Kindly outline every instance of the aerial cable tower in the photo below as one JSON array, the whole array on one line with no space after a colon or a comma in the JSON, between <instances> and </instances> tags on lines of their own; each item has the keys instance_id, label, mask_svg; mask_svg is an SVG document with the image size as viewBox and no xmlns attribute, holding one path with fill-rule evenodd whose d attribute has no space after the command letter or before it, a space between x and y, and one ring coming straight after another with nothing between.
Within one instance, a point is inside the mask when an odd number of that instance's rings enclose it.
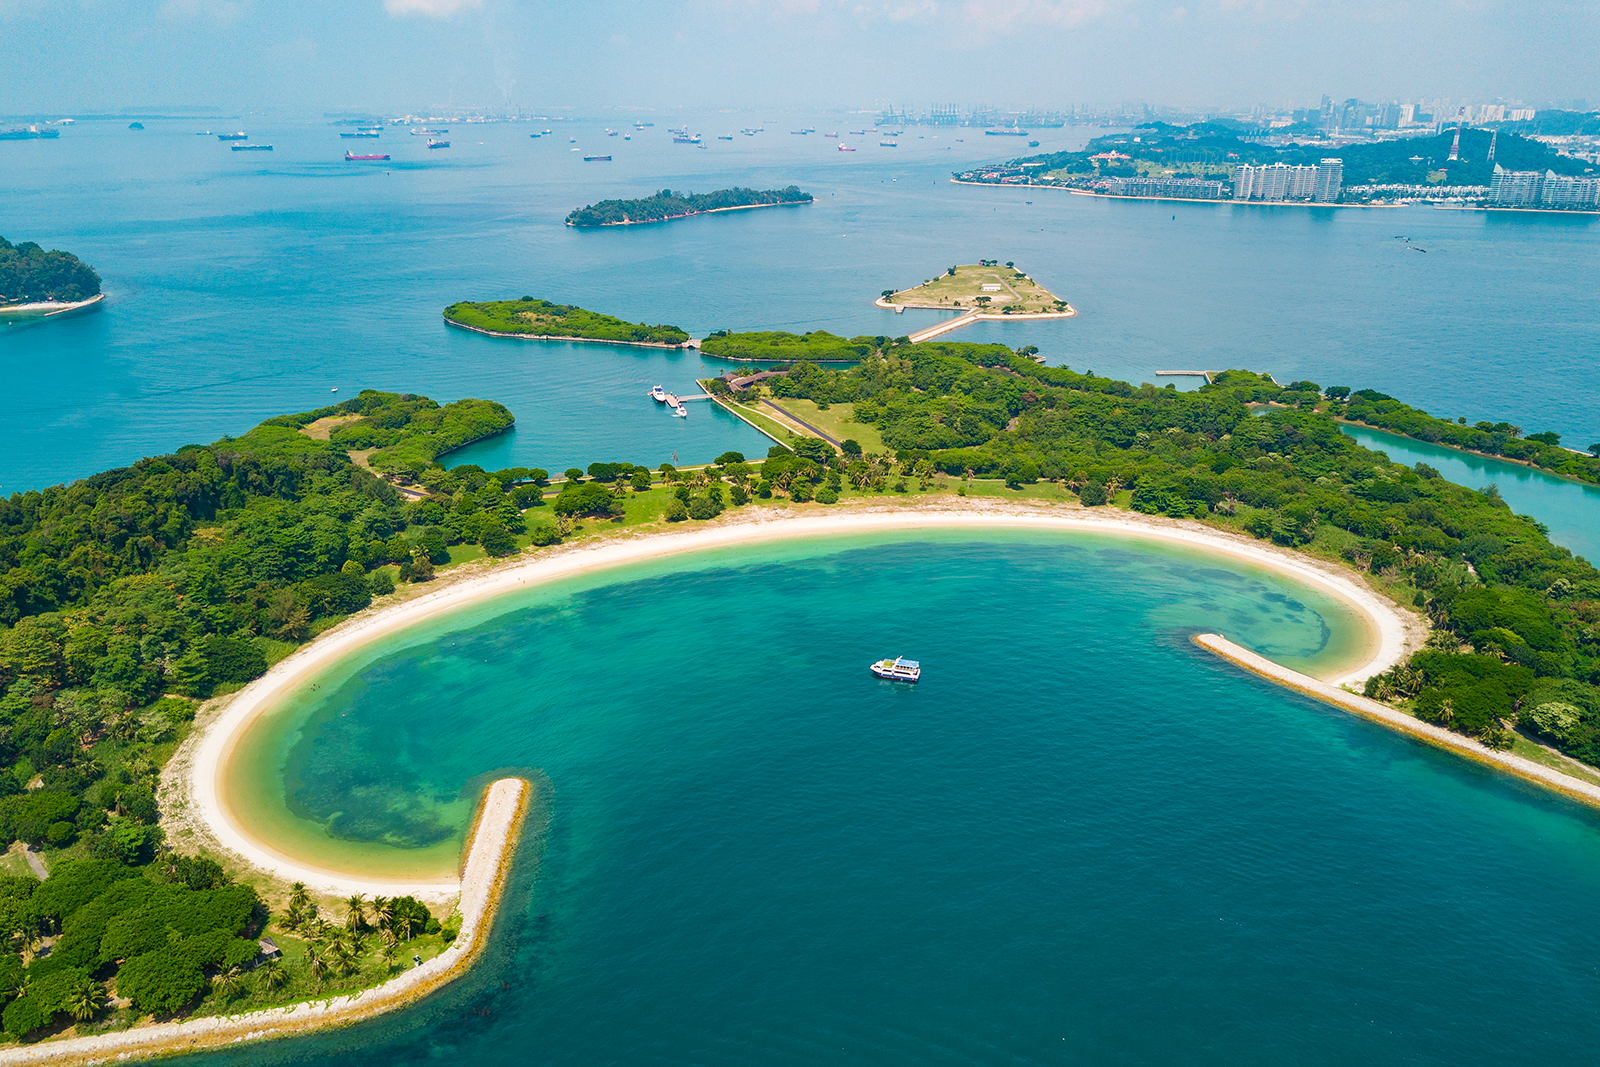
<instances>
[{"instance_id":1,"label":"aerial cable tower","mask_svg":"<svg viewBox=\"0 0 1600 1067\"><path fill-rule=\"evenodd\" d=\"M1459 158L1459 153L1461 137L1461 126L1458 124L1448 157L1448 161L1457 161Z\"/></svg>"},{"instance_id":2,"label":"aerial cable tower","mask_svg":"<svg viewBox=\"0 0 1600 1067\"><path fill-rule=\"evenodd\" d=\"M1491 141L1486 158L1486 162L1492 163L1495 159L1498 130L1491 135Z\"/></svg>"}]
</instances>

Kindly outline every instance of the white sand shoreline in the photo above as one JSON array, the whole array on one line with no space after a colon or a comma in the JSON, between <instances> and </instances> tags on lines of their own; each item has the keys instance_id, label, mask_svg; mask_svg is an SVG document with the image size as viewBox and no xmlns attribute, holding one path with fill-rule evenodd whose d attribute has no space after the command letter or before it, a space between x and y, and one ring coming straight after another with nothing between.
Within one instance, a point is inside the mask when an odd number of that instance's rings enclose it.
<instances>
[{"instance_id":1,"label":"white sand shoreline","mask_svg":"<svg viewBox=\"0 0 1600 1067\"><path fill-rule=\"evenodd\" d=\"M204 728L188 765L187 797L219 847L283 881L302 881L315 891L328 893L409 894L438 901L459 892L458 880L374 878L356 871L331 869L288 854L250 834L229 811L225 778L230 752L252 723L312 676L373 641L491 597L549 581L684 552L767 543L798 537L962 529L1028 529L1110 534L1202 549L1251 565L1264 567L1313 587L1349 605L1371 630L1368 653L1360 664L1327 681L1352 685L1397 663L1423 640L1425 629L1415 616L1382 599L1349 573L1250 539L1198 525L1148 517L1102 508L987 506L963 500L959 505L892 506L850 510L809 511L801 517L775 509L746 514L741 520L583 544L495 566L416 598L363 613L311 642L234 696L219 716Z\"/></svg>"}]
</instances>

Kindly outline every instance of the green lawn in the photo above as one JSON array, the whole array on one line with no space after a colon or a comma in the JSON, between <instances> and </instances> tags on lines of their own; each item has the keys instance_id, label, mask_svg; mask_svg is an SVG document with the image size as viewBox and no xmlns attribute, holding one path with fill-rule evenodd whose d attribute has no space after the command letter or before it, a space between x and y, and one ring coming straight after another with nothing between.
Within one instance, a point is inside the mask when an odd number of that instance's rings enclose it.
<instances>
[{"instance_id":1,"label":"green lawn","mask_svg":"<svg viewBox=\"0 0 1600 1067\"><path fill-rule=\"evenodd\" d=\"M847 403L833 404L826 410L820 410L816 402L808 399L784 397L774 399L774 403L841 442L847 439L854 439L860 444L865 452L880 454L887 451L877 428L869 424L853 421L853 405Z\"/></svg>"}]
</instances>

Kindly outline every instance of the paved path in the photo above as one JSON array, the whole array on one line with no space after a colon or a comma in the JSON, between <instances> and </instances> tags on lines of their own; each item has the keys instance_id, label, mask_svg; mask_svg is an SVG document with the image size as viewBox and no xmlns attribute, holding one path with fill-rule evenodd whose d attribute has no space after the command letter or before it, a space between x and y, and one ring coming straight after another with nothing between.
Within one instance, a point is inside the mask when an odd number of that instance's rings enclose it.
<instances>
[{"instance_id":1,"label":"paved path","mask_svg":"<svg viewBox=\"0 0 1600 1067\"><path fill-rule=\"evenodd\" d=\"M836 447L842 449L842 443L819 429L802 420L785 409L769 400L763 398L762 403L778 412L786 418L804 428L819 437L827 441Z\"/></svg>"},{"instance_id":2,"label":"paved path","mask_svg":"<svg viewBox=\"0 0 1600 1067\"><path fill-rule=\"evenodd\" d=\"M23 851L24 855L30 867L38 879L42 881L48 877L48 871L36 853L28 846L24 844Z\"/></svg>"}]
</instances>

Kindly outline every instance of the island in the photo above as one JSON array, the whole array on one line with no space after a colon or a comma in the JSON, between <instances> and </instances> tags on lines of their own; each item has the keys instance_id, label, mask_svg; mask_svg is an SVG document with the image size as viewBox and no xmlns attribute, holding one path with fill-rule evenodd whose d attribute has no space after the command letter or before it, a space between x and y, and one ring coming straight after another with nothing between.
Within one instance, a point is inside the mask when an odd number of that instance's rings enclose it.
<instances>
[{"instance_id":1,"label":"island","mask_svg":"<svg viewBox=\"0 0 1600 1067\"><path fill-rule=\"evenodd\" d=\"M447 324L493 336L540 340L604 342L648 347L683 348L690 339L689 334L677 326L630 323L618 318L569 305L563 305L525 295L519 300L453 303L442 312Z\"/></svg>"},{"instance_id":2,"label":"island","mask_svg":"<svg viewBox=\"0 0 1600 1067\"><path fill-rule=\"evenodd\" d=\"M272 1033L246 1010L289 1007L314 1026L314 1003L343 1004L341 1022L397 1002L362 989L394 989L398 953L422 956L441 981L464 966L487 925L482 906L525 792L497 783L483 808L505 813L488 840L476 832L456 911L426 888L375 888L357 872L292 879L295 862L227 829L213 771L231 730L368 639L530 583L677 552L822 532L1006 525L1168 539L1269 566L1345 598L1374 628L1364 659L1325 679L1299 674L1209 634L1197 642L1242 667L1423 740L1600 807L1600 574L1490 492L1454 485L1425 464L1399 465L1344 434L1340 421L1386 404L1361 391L1231 369L1190 393L1038 364L1024 348L811 334L782 336L787 369L707 380L715 399L774 438L765 458L730 452L685 469L600 459L557 480L538 468L444 467L449 449L512 425L510 413L489 399L440 405L420 395L374 391L51 489L10 495L0 546L0 844L9 846L0 909L11 942L0 955L0 1019L11 1038L106 1060L178 1020ZM843 367L817 361L856 341L868 350Z\"/></svg>"},{"instance_id":3,"label":"island","mask_svg":"<svg viewBox=\"0 0 1600 1067\"><path fill-rule=\"evenodd\" d=\"M57 250L46 251L34 242L24 241L14 245L0 236L0 319L14 319L46 317L80 309L101 300L101 279L93 268L83 263L74 254Z\"/></svg>"},{"instance_id":4,"label":"island","mask_svg":"<svg viewBox=\"0 0 1600 1067\"><path fill-rule=\"evenodd\" d=\"M736 187L703 194L675 192L667 188L646 198L626 200L607 200L572 211L566 219L566 225L583 228L654 223L709 213L767 207L812 204L814 197L793 185L782 189L760 190Z\"/></svg>"},{"instance_id":5,"label":"island","mask_svg":"<svg viewBox=\"0 0 1600 1067\"><path fill-rule=\"evenodd\" d=\"M898 291L885 290L877 301L880 306L901 309L909 307L984 313L1023 317L1070 317L1076 313L1066 301L1045 289L1011 262L984 260L977 264L949 266L936 277L917 286Z\"/></svg>"}]
</instances>

